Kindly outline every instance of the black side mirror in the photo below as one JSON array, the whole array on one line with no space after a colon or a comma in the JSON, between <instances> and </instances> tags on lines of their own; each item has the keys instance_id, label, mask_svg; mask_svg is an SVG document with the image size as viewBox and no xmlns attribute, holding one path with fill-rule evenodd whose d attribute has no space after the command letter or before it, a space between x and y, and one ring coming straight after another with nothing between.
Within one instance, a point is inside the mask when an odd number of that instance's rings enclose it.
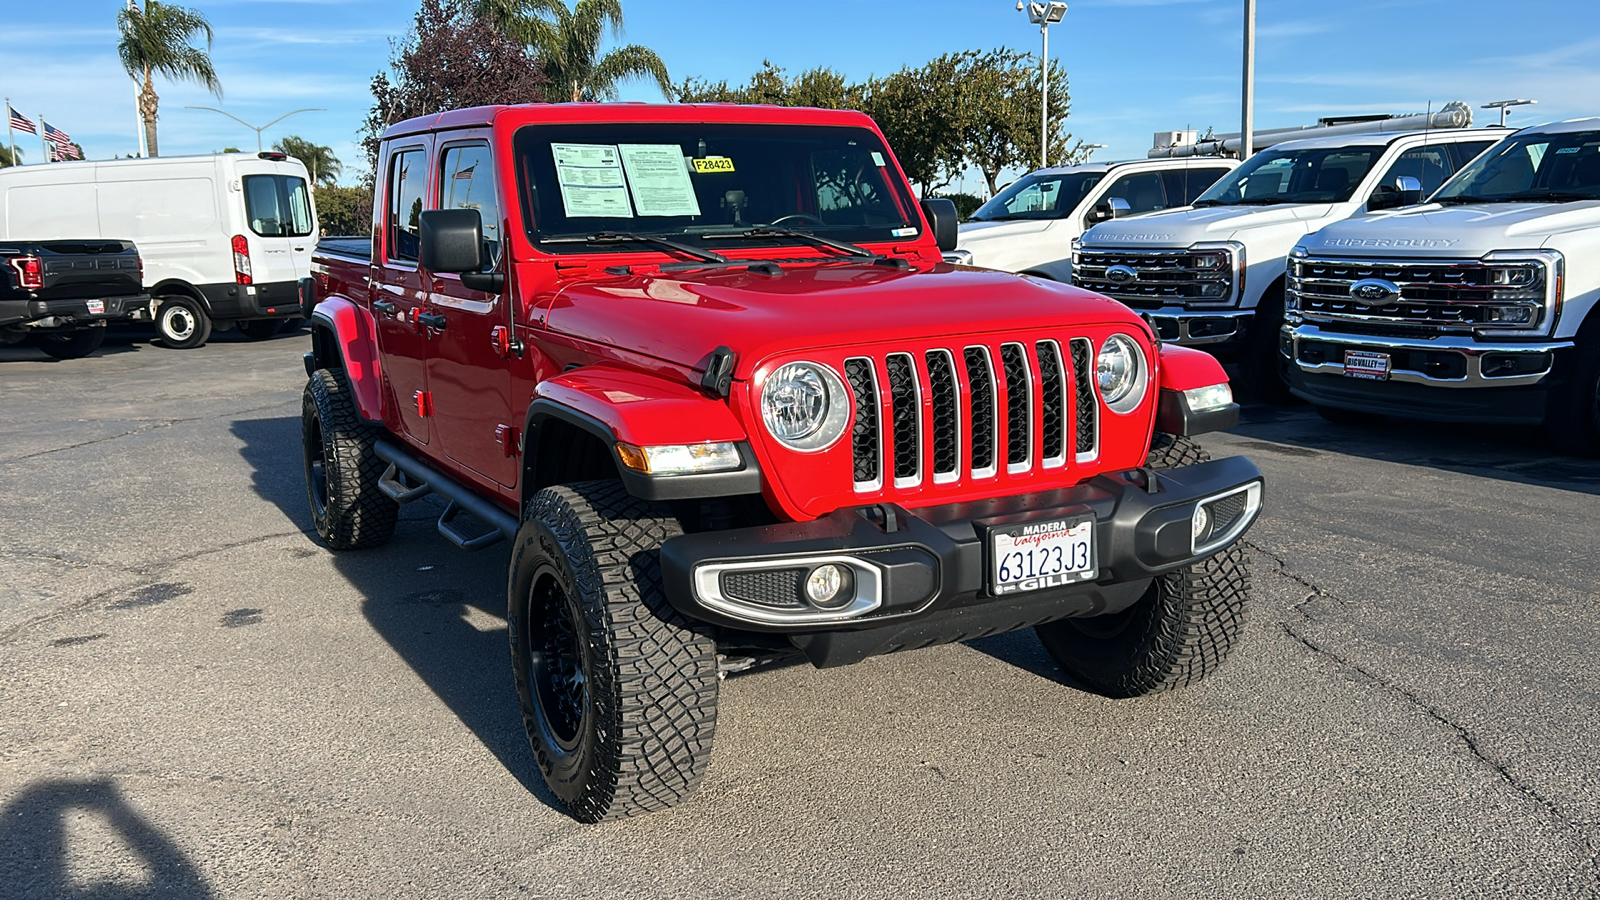
<instances>
[{"instance_id":1,"label":"black side mirror","mask_svg":"<svg viewBox=\"0 0 1600 900\"><path fill-rule=\"evenodd\" d=\"M1373 194L1368 203L1368 212L1417 204L1422 201L1422 189L1420 181L1414 176L1397 176L1392 185L1381 185Z\"/></svg>"},{"instance_id":2,"label":"black side mirror","mask_svg":"<svg viewBox=\"0 0 1600 900\"><path fill-rule=\"evenodd\" d=\"M1124 217L1131 214L1131 206L1124 198L1118 197L1111 197L1105 203L1110 213L1110 218L1115 219Z\"/></svg>"},{"instance_id":3,"label":"black side mirror","mask_svg":"<svg viewBox=\"0 0 1600 900\"><path fill-rule=\"evenodd\" d=\"M959 217L955 204L951 200L944 198L929 198L921 201L921 208L934 234L938 248L942 251L951 251L956 249L959 238Z\"/></svg>"},{"instance_id":4,"label":"black side mirror","mask_svg":"<svg viewBox=\"0 0 1600 900\"><path fill-rule=\"evenodd\" d=\"M419 259L421 266L430 272L460 274L462 285L470 289L497 293L503 288L504 274L482 272L485 262L481 215L477 209L425 210L420 216Z\"/></svg>"},{"instance_id":5,"label":"black side mirror","mask_svg":"<svg viewBox=\"0 0 1600 900\"><path fill-rule=\"evenodd\" d=\"M420 263L423 268L434 273L462 273L479 271L484 265L481 216L477 209L425 210L420 217Z\"/></svg>"}]
</instances>

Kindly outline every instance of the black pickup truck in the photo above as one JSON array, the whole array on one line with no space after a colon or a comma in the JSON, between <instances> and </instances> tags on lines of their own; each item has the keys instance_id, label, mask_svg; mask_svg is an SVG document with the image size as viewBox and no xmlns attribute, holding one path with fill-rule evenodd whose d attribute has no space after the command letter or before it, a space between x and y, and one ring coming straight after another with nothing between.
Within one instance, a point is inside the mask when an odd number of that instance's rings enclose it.
<instances>
[{"instance_id":1,"label":"black pickup truck","mask_svg":"<svg viewBox=\"0 0 1600 900\"><path fill-rule=\"evenodd\" d=\"M132 241L96 240L0 241L0 345L29 342L56 359L78 359L97 350L104 338L108 321L152 318L151 297L142 289L142 262Z\"/></svg>"}]
</instances>

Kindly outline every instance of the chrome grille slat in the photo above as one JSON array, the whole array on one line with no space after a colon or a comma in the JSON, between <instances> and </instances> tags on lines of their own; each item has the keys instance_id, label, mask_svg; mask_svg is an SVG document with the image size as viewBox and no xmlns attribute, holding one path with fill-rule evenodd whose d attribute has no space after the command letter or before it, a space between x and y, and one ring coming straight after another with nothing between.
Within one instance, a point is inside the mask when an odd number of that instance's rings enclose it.
<instances>
[{"instance_id":1,"label":"chrome grille slat","mask_svg":"<svg viewBox=\"0 0 1600 900\"><path fill-rule=\"evenodd\" d=\"M1035 349L1039 365L1041 404L1041 424L1043 464L1046 468L1064 465L1066 456L1066 382L1059 344L1052 340L1036 342Z\"/></svg>"},{"instance_id":2,"label":"chrome grille slat","mask_svg":"<svg viewBox=\"0 0 1600 900\"><path fill-rule=\"evenodd\" d=\"M997 402L994 372L987 347L973 346L965 348L963 355L968 377L971 427L970 470L973 477L986 477L995 473L996 439L996 410Z\"/></svg>"},{"instance_id":3,"label":"chrome grille slat","mask_svg":"<svg viewBox=\"0 0 1600 900\"><path fill-rule=\"evenodd\" d=\"M892 414L895 487L900 488L911 487L920 483L922 450L921 427L921 400L915 363L909 353L891 353L885 359L889 386Z\"/></svg>"},{"instance_id":4,"label":"chrome grille slat","mask_svg":"<svg viewBox=\"0 0 1600 900\"><path fill-rule=\"evenodd\" d=\"M1074 382L1075 450L1077 461L1082 462L1094 459L1098 453L1098 406L1093 384L1093 343L1087 339L1079 338L1070 342Z\"/></svg>"},{"instance_id":5,"label":"chrome grille slat","mask_svg":"<svg viewBox=\"0 0 1600 900\"><path fill-rule=\"evenodd\" d=\"M855 412L851 435L853 462L853 479L856 490L862 492L878 490L882 485L882 439L878 419L879 404L876 377L872 360L858 357L845 360L846 375L855 401Z\"/></svg>"},{"instance_id":6,"label":"chrome grille slat","mask_svg":"<svg viewBox=\"0 0 1600 900\"><path fill-rule=\"evenodd\" d=\"M1003 343L1000 354L1005 380L1007 400L1006 431L1007 463L1008 471L1015 472L1027 471L1031 466L1032 448L1032 378L1025 351L1020 343Z\"/></svg>"},{"instance_id":7,"label":"chrome grille slat","mask_svg":"<svg viewBox=\"0 0 1600 900\"><path fill-rule=\"evenodd\" d=\"M961 408L959 385L951 352L943 349L928 350L925 357L928 373L933 412L932 432L933 438L933 479L936 483L957 480L960 475Z\"/></svg>"}]
</instances>

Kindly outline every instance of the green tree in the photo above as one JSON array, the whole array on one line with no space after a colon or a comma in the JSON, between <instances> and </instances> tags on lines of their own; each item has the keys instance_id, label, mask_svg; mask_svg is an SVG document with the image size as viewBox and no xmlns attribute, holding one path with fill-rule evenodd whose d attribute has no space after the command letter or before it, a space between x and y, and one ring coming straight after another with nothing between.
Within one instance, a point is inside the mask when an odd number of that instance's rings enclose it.
<instances>
[{"instance_id":1,"label":"green tree","mask_svg":"<svg viewBox=\"0 0 1600 900\"><path fill-rule=\"evenodd\" d=\"M983 53L971 52L960 54L950 73L953 89L949 99L961 112L956 132L959 156L980 170L985 177L991 196L996 192L1002 170L1019 167L1029 171L1038 165L1040 138L1040 90L1038 57L1004 48ZM1050 73L1050 161L1056 165L1082 161L1081 141L1069 146L1071 135L1063 132L1063 125L1071 110L1066 73L1053 60Z\"/></svg>"},{"instance_id":2,"label":"green tree","mask_svg":"<svg viewBox=\"0 0 1600 900\"><path fill-rule=\"evenodd\" d=\"M866 84L864 109L879 125L908 178L917 185L922 196L928 196L950 182L964 166L959 138L967 115L955 95L958 61L964 53L939 57L920 68L907 67L882 79L875 79Z\"/></svg>"},{"instance_id":3,"label":"green tree","mask_svg":"<svg viewBox=\"0 0 1600 900\"><path fill-rule=\"evenodd\" d=\"M564 0L474 0L477 12L512 38L529 47L540 60L553 95L576 102L615 99L620 81L640 77L654 80L665 96L672 96L673 88L665 64L655 52L636 43L613 49L603 57L599 55L602 36L608 28L613 38L620 38L623 30L622 0L578 0L570 9Z\"/></svg>"},{"instance_id":4,"label":"green tree","mask_svg":"<svg viewBox=\"0 0 1600 900\"><path fill-rule=\"evenodd\" d=\"M222 88L208 54L214 32L205 16L195 9L164 4L156 0L146 0L143 10L132 3L118 11L116 20L120 36L118 54L125 69L136 82L143 81L138 104L145 131L149 156L158 156L156 120L158 109L158 97L153 86L153 74L158 73L176 81L191 81L205 87L220 100ZM205 34L206 49L191 46L190 41L200 32Z\"/></svg>"},{"instance_id":5,"label":"green tree","mask_svg":"<svg viewBox=\"0 0 1600 900\"><path fill-rule=\"evenodd\" d=\"M328 235L363 235L371 233L372 220L373 190L368 187L342 187L329 185L316 187L314 197L321 229Z\"/></svg>"},{"instance_id":6,"label":"green tree","mask_svg":"<svg viewBox=\"0 0 1600 900\"><path fill-rule=\"evenodd\" d=\"M23 151L17 148L14 158L10 148L6 146L0 146L0 168L8 167L22 164Z\"/></svg>"},{"instance_id":7,"label":"green tree","mask_svg":"<svg viewBox=\"0 0 1600 900\"><path fill-rule=\"evenodd\" d=\"M305 165L314 186L331 186L337 183L338 176L342 173L342 164L330 147L316 144L308 140L293 135L285 137L274 143L273 149L286 154L301 161Z\"/></svg>"}]
</instances>

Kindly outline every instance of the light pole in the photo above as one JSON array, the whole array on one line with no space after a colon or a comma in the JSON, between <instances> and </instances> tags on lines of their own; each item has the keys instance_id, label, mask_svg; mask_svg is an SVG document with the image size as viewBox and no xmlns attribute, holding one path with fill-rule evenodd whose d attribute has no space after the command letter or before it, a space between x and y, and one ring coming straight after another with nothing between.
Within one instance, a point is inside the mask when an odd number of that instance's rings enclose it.
<instances>
[{"instance_id":1,"label":"light pole","mask_svg":"<svg viewBox=\"0 0 1600 900\"><path fill-rule=\"evenodd\" d=\"M1507 113L1509 108L1524 105L1537 104L1538 100L1526 99L1514 99L1489 102L1480 108L1491 109L1499 109L1499 126L1505 126Z\"/></svg>"},{"instance_id":2,"label":"light pole","mask_svg":"<svg viewBox=\"0 0 1600 900\"><path fill-rule=\"evenodd\" d=\"M1096 143L1092 143L1083 145L1084 155L1084 163L1089 162L1092 152L1097 149L1104 149L1107 145Z\"/></svg>"},{"instance_id":3,"label":"light pole","mask_svg":"<svg viewBox=\"0 0 1600 900\"><path fill-rule=\"evenodd\" d=\"M199 106L185 106L189 109L208 110L222 114L255 131L258 139L258 152L262 151L262 132L288 117L301 112L318 111L325 111L325 108L310 108L294 110L275 119L263 126L255 126L221 109Z\"/></svg>"},{"instance_id":4,"label":"light pole","mask_svg":"<svg viewBox=\"0 0 1600 900\"><path fill-rule=\"evenodd\" d=\"M1245 0L1243 39L1243 75L1240 159L1248 159L1253 153L1254 58L1255 52L1255 22L1256 0Z\"/></svg>"},{"instance_id":5,"label":"light pole","mask_svg":"<svg viewBox=\"0 0 1600 900\"><path fill-rule=\"evenodd\" d=\"M1056 0L1049 2L1024 2L1020 0L1015 7L1019 11L1026 9L1031 23L1039 25L1042 38L1041 71L1041 145L1040 164L1041 168L1048 166L1048 136L1049 132L1048 119L1049 102L1048 95L1048 26L1062 21L1068 8L1067 3Z\"/></svg>"}]
</instances>

